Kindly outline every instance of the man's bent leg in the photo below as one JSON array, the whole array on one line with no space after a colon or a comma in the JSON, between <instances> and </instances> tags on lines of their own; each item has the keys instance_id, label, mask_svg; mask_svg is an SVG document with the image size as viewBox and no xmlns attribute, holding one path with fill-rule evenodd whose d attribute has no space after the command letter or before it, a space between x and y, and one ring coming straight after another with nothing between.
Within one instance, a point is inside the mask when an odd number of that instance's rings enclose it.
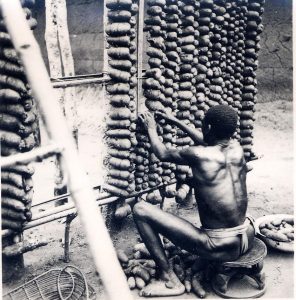
<instances>
[{"instance_id":1,"label":"man's bent leg","mask_svg":"<svg viewBox=\"0 0 296 300\"><path fill-rule=\"evenodd\" d=\"M175 274L170 266L158 234L162 234L176 244L187 250L192 251L198 247L201 252L205 252L205 244L207 239L201 231L190 223L180 218L169 213L165 212L154 206L145 202L139 202L134 207L134 218L143 241L160 270L160 281L149 285L141 291L141 295L146 296L170 296L182 294L184 291L184 287Z\"/></svg>"}]
</instances>

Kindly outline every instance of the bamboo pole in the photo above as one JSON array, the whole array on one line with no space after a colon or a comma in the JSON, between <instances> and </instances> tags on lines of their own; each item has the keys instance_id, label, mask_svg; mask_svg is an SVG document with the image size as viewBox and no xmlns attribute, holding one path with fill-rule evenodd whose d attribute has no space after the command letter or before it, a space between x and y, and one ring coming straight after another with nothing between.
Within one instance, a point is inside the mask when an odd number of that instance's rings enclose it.
<instances>
[{"instance_id":1,"label":"bamboo pole","mask_svg":"<svg viewBox=\"0 0 296 300\"><path fill-rule=\"evenodd\" d=\"M69 176L69 186L82 223L84 227L91 252L97 269L100 275L108 296L111 300L125 299L127 300L132 299L126 280L126 278L122 270L110 237L104 223L104 221L96 204L96 199L85 172L80 161L73 138L67 129L67 126L55 95L38 45L28 26L20 4L18 0L2 0L2 13L10 35L15 48L20 55L28 80L34 95L40 107L41 114L50 138L59 143L66 145L63 155L64 162ZM22 28L22 35L19 34L19 28ZM32 58L34 58L34 62L32 65Z\"/></svg>"}]
</instances>

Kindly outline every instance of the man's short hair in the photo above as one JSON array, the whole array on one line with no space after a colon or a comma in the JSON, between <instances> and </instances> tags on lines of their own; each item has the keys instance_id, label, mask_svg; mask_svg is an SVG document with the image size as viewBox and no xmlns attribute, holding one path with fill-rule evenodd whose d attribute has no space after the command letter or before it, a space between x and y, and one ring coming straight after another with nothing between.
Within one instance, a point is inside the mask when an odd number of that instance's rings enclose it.
<instances>
[{"instance_id":1,"label":"man's short hair","mask_svg":"<svg viewBox=\"0 0 296 300\"><path fill-rule=\"evenodd\" d=\"M217 105L212 107L207 111L205 115L204 120L206 123L211 125L211 131L212 129L217 138L230 138L234 133L236 131L237 125L238 116L235 110L229 106L225 105Z\"/></svg>"}]
</instances>

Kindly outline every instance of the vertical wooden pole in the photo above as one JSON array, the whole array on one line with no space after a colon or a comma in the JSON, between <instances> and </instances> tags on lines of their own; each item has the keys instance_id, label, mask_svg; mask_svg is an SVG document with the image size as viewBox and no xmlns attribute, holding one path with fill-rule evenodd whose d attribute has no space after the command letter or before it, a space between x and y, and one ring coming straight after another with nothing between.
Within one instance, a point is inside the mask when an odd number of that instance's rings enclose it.
<instances>
[{"instance_id":1,"label":"vertical wooden pole","mask_svg":"<svg viewBox=\"0 0 296 300\"><path fill-rule=\"evenodd\" d=\"M56 0L57 13L56 17L57 21L57 35L61 58L62 64L63 75L67 77L75 75L74 62L72 54L67 18L67 8L65 0ZM68 88L63 89L63 94L65 111L65 115L68 123L72 131L74 137L78 147L78 136L77 115L77 111L75 99L75 88L71 87L66 87Z\"/></svg>"},{"instance_id":2,"label":"vertical wooden pole","mask_svg":"<svg viewBox=\"0 0 296 300\"><path fill-rule=\"evenodd\" d=\"M143 50L144 36L143 30L144 24L144 0L139 0L138 25L137 28L138 33L137 38L137 51L138 49L137 58L137 74L138 78L137 93L137 115L139 112L143 112L145 105L144 107L144 103L141 101L143 97L142 94L142 74L143 58L143 54L144 48Z\"/></svg>"},{"instance_id":3,"label":"vertical wooden pole","mask_svg":"<svg viewBox=\"0 0 296 300\"><path fill-rule=\"evenodd\" d=\"M46 18L45 35L45 39L46 45L49 64L49 73L51 78L59 78L63 76L62 67L62 61L61 54L59 49L58 36L57 13L57 4L56 0L45 0L45 12ZM62 172L61 165L60 167L61 162L58 155L54 161L55 165L54 185L54 195L56 196L67 192L67 188L65 184L65 179ZM63 91L60 89L56 89L55 92L58 96L59 102L64 114L65 114L64 104L64 100ZM67 202L67 200L60 201L56 201L55 205L59 206Z\"/></svg>"}]
</instances>

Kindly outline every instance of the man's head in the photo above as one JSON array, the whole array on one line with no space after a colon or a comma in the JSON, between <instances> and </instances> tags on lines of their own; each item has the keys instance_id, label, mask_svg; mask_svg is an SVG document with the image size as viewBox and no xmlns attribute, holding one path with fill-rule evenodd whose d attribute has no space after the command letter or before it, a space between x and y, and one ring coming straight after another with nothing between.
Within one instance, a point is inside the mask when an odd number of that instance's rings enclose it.
<instances>
[{"instance_id":1,"label":"man's head","mask_svg":"<svg viewBox=\"0 0 296 300\"><path fill-rule=\"evenodd\" d=\"M203 120L203 132L205 140L209 138L209 137L219 139L226 139L231 137L234 133L236 131L237 125L238 116L235 110L229 106L225 105L218 105L212 107L207 111Z\"/></svg>"}]
</instances>

